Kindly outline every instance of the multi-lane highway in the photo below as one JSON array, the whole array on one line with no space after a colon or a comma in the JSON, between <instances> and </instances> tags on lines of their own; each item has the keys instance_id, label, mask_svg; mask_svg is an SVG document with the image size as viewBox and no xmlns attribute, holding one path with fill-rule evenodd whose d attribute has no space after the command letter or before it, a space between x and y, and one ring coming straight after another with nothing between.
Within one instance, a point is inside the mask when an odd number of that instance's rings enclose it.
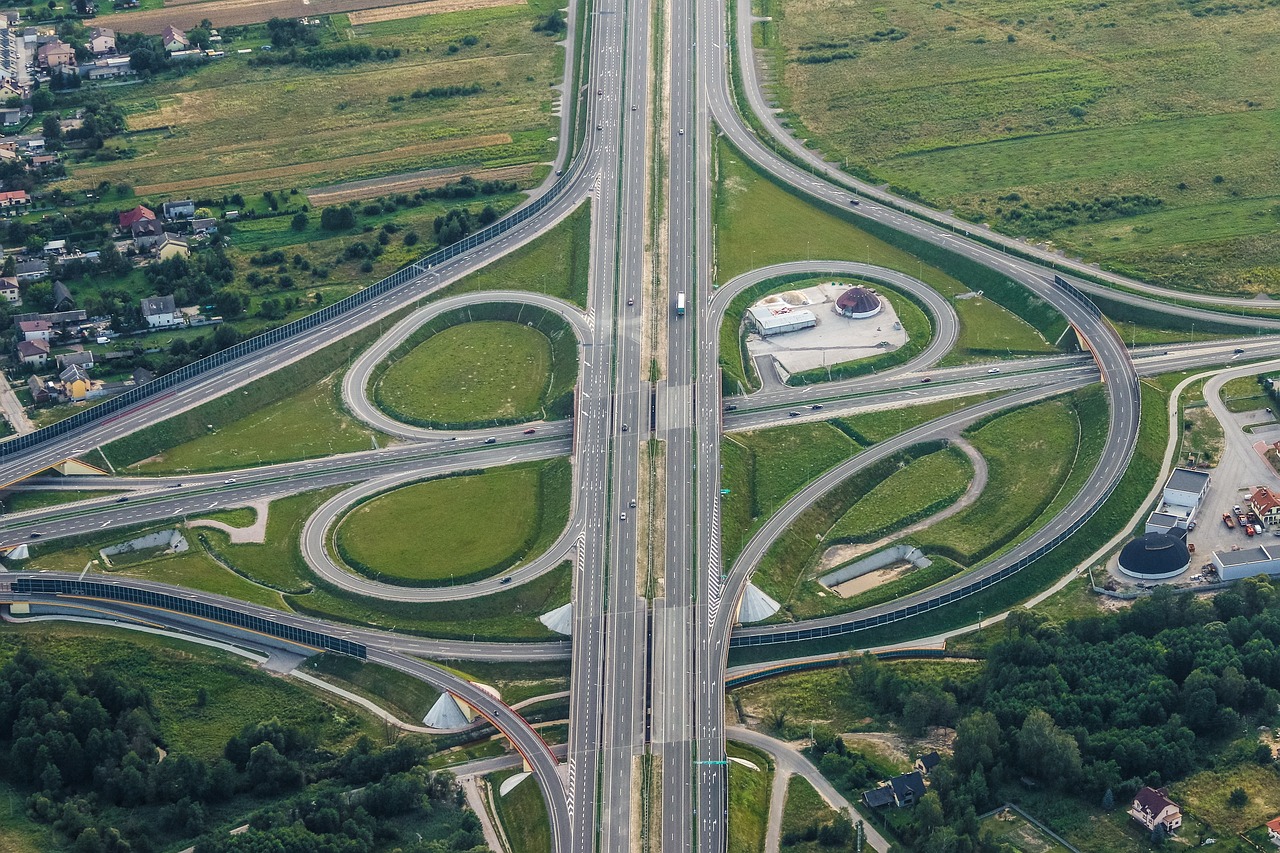
<instances>
[{"instance_id":1,"label":"multi-lane highway","mask_svg":"<svg viewBox=\"0 0 1280 853\"><path fill-rule=\"evenodd\" d=\"M344 403L356 416L401 443L366 453L177 479L113 481L125 495L0 518L0 543L10 544L173 518L331 485L350 485L308 520L301 547L316 573L351 593L401 601L437 601L485 595L527 581L568 558L574 563L572 642L509 644L438 640L326 623L156 584L108 579L174 601L174 597L358 644L377 662L400 669L467 699L510 737L540 778L558 851L725 850L727 813L723 688L728 647L839 633L899 619L968 594L1031 561L1088 517L1118 482L1134 449L1139 421L1138 375L1267 356L1280 350L1272 338L1129 351L1087 296L1093 292L1137 306L1176 296L1183 302L1160 310L1248 328L1280 331L1280 319L1211 314L1207 308L1251 309L1255 302L1180 294L1083 267L991 233L967 240L972 225L858 183L786 135L760 98L751 51L749 3L739 0L737 38L729 40L724 5L674 0L654 22L651 6L628 0L595 0L589 20L570 20L585 30L591 56L569 98L580 99L586 134L581 149L543 191L552 202L532 218L312 330L259 350L158 397L0 462L0 482L7 483L232 389L417 301L548 229L590 196L592 207L592 257L587 310L536 294L495 292L440 299L406 316L359 357L344 378ZM735 626L738 602L760 558L802 511L852 474L913 444L951 434L987 414L1094 382L1104 379L1109 407L1103 454L1084 487L1036 534L993 561L933 589L862 611L782 626ZM997 376L985 365L937 368L958 337L957 317L947 299L900 271L841 261L794 263L754 271L712 289L711 122L749 159L793 190L997 270L1064 314L1091 352L1008 362ZM552 548L499 577L453 589L407 589L358 577L332 561L325 543L341 512L363 497L411 480L457 471L572 455L574 493L570 524ZM534 305L563 317L579 340L580 373L574 419L472 433L436 431L395 423L367 400L368 383L378 365L421 326L443 312L486 302ZM874 376L721 400L718 335L732 297L756 283L797 272L865 277L913 294L931 316L932 338L916 358ZM876 445L808 483L770 518L729 566L721 558L719 456L723 432L996 391L1002 392ZM511 710L415 656L513 661L563 658L572 654L569 745L562 767ZM47 608L84 608L211 636L242 636L242 628L82 592L75 599L30 593L9 597ZM737 66L756 121L775 137L765 144L736 111L729 70ZM1123 293L1075 275L1056 280L1044 261L1124 288ZM661 105L651 102L655 74L669 95ZM652 51L655 28L665 33L661 64ZM641 493L647 473L659 483ZM663 286L648 286L655 268ZM851 188L864 200L849 206Z\"/></svg>"}]
</instances>

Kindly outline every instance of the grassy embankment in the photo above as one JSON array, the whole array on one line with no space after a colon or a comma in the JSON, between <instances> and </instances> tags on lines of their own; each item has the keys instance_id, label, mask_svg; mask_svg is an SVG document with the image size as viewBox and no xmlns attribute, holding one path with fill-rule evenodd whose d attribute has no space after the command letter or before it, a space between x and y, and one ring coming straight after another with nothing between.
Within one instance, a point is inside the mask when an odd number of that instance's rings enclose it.
<instances>
[{"instance_id":1,"label":"grassy embankment","mask_svg":"<svg viewBox=\"0 0 1280 853\"><path fill-rule=\"evenodd\" d=\"M499 789L503 781L519 772L515 770L493 774L488 777L491 787L493 805L513 853L543 853L552 849L551 830L545 802L536 779L527 777L505 796L499 795Z\"/></svg>"},{"instance_id":2,"label":"grassy embankment","mask_svg":"<svg viewBox=\"0 0 1280 853\"><path fill-rule=\"evenodd\" d=\"M114 466L142 473L219 470L251 463L281 462L371 448L375 436L340 410L336 373L350 363L354 354L370 344L412 308L406 308L376 325L351 335L294 364L282 368L245 386L240 392L225 395L104 446L103 452ZM576 302L585 302L590 214L590 207L582 206L557 227L518 250L443 290L441 295L500 288L546 292ZM101 465L103 461L95 451L85 460Z\"/></svg>"},{"instance_id":3,"label":"grassy embankment","mask_svg":"<svg viewBox=\"0 0 1280 853\"><path fill-rule=\"evenodd\" d=\"M728 849L745 853L758 853L763 850L767 824L773 767L768 756L753 748L731 742L727 744L728 756L752 762L757 770L732 761L728 763L728 810L727 827Z\"/></svg>"},{"instance_id":4,"label":"grassy embankment","mask_svg":"<svg viewBox=\"0 0 1280 853\"><path fill-rule=\"evenodd\" d=\"M991 418L967 430L967 436L989 463L988 500L982 500L930 528L906 538L935 560L935 564L848 599L833 597L812 579L815 562L826 546L846 540L836 534L837 525L856 505L913 459L939 451L937 443L916 446L907 456L884 461L842 483L804 512L765 556L755 576L759 586L784 605L784 612L797 619L854 609L921 590L973 565L1031 533L1048 517L1044 512L1063 491L1080 443L1077 408L1088 404L1068 398L1043 402ZM928 501L926 505L889 523L890 529L936 512L944 506L940 501ZM952 470L953 480L934 490L960 495L968 484L962 467ZM906 508L904 501L893 501L901 510Z\"/></svg>"},{"instance_id":5,"label":"grassy embankment","mask_svg":"<svg viewBox=\"0 0 1280 853\"><path fill-rule=\"evenodd\" d=\"M567 417L572 413L574 385L578 375L578 338L562 317L539 307L508 303L490 303L456 309L437 316L414 331L371 372L365 393L381 408L399 421L431 428L462 429Z\"/></svg>"},{"instance_id":6,"label":"grassy embankment","mask_svg":"<svg viewBox=\"0 0 1280 853\"><path fill-rule=\"evenodd\" d=\"M827 651L839 651L909 640L973 624L979 610L990 615L1011 608L1051 585L1129 524L1131 518L1161 474L1168 431L1166 404L1168 392L1152 383L1142 383L1142 415L1137 450L1114 492L1084 526L1059 547L1012 577L956 603L893 624L848 635L836 636L815 642L782 644L733 650L730 660L733 664ZM1081 460L1100 452L1101 439L1096 430L1085 430ZM1089 466L1075 465L1059 499L1065 499L1088 473ZM1055 511L1056 500L1046 512Z\"/></svg>"},{"instance_id":7,"label":"grassy embankment","mask_svg":"<svg viewBox=\"0 0 1280 853\"><path fill-rule=\"evenodd\" d=\"M787 844L788 838L799 836L812 826L820 826L844 817L829 806L803 776L793 775L788 782L781 826L781 850L787 853L824 853L827 849L815 841L796 841Z\"/></svg>"},{"instance_id":8,"label":"grassy embankment","mask_svg":"<svg viewBox=\"0 0 1280 853\"><path fill-rule=\"evenodd\" d=\"M723 142L717 147L719 176L715 201L717 282L723 283L748 270L788 261L819 259L864 261L913 275L951 299L960 321L960 334L953 360L959 361L1018 353L1042 353L1054 350L1047 341L1057 341L1065 326L1047 304L1002 277L947 252L902 241L891 233L873 233L847 219L848 214L813 205L775 184L747 164L738 152ZM961 299L955 297L982 289L986 296ZM738 350L722 346L722 359Z\"/></svg>"},{"instance_id":9,"label":"grassy embankment","mask_svg":"<svg viewBox=\"0 0 1280 853\"><path fill-rule=\"evenodd\" d=\"M1175 285L1236 292L1271 291L1280 280L1280 238L1276 231L1278 178L1265 153L1274 130L1280 74L1273 65L1257 72L1256 56L1272 54L1280 10L1260 4L1214 10L1186 2L1168 6L1151 2L1047 8L1022 0L1013 4L966 0L944 5L915 0L890 9L846 8L817 0L766 0L755 7L771 21L757 27L756 39L773 68L772 96L796 134L838 161L847 157L850 169L1012 233L1048 238L1072 252ZM927 80L918 76L922 61L932 70Z\"/></svg>"},{"instance_id":10,"label":"grassy embankment","mask_svg":"<svg viewBox=\"0 0 1280 853\"><path fill-rule=\"evenodd\" d=\"M346 563L363 574L390 583L424 586L448 585L473 582L542 552L559 536L568 519L572 473L567 458L547 461L494 468L483 472L438 478L394 489L360 503L341 519L333 536L336 549ZM386 536L388 530L399 531L397 537ZM502 519L498 525L480 519Z\"/></svg>"}]
</instances>

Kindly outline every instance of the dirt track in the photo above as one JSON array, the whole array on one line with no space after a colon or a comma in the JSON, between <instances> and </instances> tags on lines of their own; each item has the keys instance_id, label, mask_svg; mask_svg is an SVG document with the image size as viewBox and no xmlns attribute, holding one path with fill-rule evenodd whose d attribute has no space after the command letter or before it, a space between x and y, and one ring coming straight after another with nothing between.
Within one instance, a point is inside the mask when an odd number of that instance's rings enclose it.
<instances>
[{"instance_id":1,"label":"dirt track","mask_svg":"<svg viewBox=\"0 0 1280 853\"><path fill-rule=\"evenodd\" d=\"M349 16L350 23L354 26L426 15L447 13L457 11L513 5L524 5L527 0L428 0L424 2L414 2L403 5L392 6L354 11Z\"/></svg>"}]
</instances>

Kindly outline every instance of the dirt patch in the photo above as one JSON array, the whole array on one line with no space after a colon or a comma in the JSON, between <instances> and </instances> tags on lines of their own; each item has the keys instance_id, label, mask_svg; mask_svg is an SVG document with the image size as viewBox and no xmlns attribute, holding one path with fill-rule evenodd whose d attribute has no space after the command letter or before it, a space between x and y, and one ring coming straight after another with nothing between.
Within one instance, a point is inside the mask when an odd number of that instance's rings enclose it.
<instances>
[{"instance_id":1,"label":"dirt patch","mask_svg":"<svg viewBox=\"0 0 1280 853\"><path fill-rule=\"evenodd\" d=\"M309 203L313 206L327 206L363 200L385 195L412 192L419 189L440 187L465 175L469 175L479 181L518 181L527 179L533 174L534 164L525 164L478 171L467 167L454 167L398 174L379 178L349 182L328 187L305 190Z\"/></svg>"},{"instance_id":2,"label":"dirt patch","mask_svg":"<svg viewBox=\"0 0 1280 853\"><path fill-rule=\"evenodd\" d=\"M954 729L942 727L930 727L922 738L909 738L900 734L888 732L862 732L841 735L849 747L874 753L893 762L901 764L910 764L913 755L931 751L936 751L946 754L951 752L956 733Z\"/></svg>"},{"instance_id":3,"label":"dirt patch","mask_svg":"<svg viewBox=\"0 0 1280 853\"><path fill-rule=\"evenodd\" d=\"M139 196L183 193L188 191L220 186L227 186L250 181L290 178L336 169L403 160L417 156L428 156L462 150L511 144L513 140L509 134L502 133L456 139L442 140L437 142L410 146L385 151L298 164L290 166L224 174L136 187L135 191Z\"/></svg>"},{"instance_id":4,"label":"dirt patch","mask_svg":"<svg viewBox=\"0 0 1280 853\"><path fill-rule=\"evenodd\" d=\"M527 0L429 0L429 2L416 2L403 5L353 11L349 15L349 21L353 26L427 15L512 5L524 5Z\"/></svg>"}]
</instances>

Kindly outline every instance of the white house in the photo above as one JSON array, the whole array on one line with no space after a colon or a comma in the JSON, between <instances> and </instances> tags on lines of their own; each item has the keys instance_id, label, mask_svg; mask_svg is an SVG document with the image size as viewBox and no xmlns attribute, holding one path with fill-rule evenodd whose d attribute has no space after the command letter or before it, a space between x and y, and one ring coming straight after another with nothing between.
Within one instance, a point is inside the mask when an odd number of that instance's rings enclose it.
<instances>
[{"instance_id":1,"label":"white house","mask_svg":"<svg viewBox=\"0 0 1280 853\"><path fill-rule=\"evenodd\" d=\"M1163 790L1158 790L1143 786L1135 795L1129 814L1149 831L1154 830L1157 825L1163 825L1166 831L1172 833L1181 826L1182 818L1180 807L1168 799Z\"/></svg>"},{"instance_id":2,"label":"white house","mask_svg":"<svg viewBox=\"0 0 1280 853\"><path fill-rule=\"evenodd\" d=\"M40 319L20 321L18 324L19 330L22 333L24 341L49 341L52 335L52 325L48 320Z\"/></svg>"},{"instance_id":3,"label":"white house","mask_svg":"<svg viewBox=\"0 0 1280 853\"><path fill-rule=\"evenodd\" d=\"M142 313L147 323L149 328L162 328L183 324L182 314L176 309L174 297L170 295L149 297L141 300Z\"/></svg>"}]
</instances>

